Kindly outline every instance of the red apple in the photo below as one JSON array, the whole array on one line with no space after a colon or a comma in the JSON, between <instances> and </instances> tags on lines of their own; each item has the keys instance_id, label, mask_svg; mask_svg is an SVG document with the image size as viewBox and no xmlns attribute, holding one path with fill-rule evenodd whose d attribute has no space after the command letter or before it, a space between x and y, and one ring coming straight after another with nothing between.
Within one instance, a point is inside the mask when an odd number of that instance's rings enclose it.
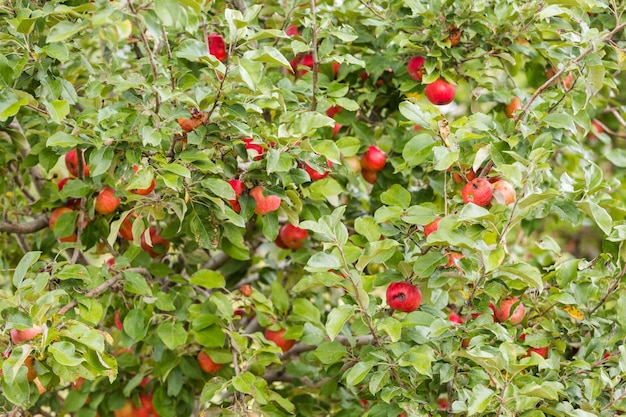
<instances>
[{"instance_id":1,"label":"red apple","mask_svg":"<svg viewBox=\"0 0 626 417\"><path fill-rule=\"evenodd\" d=\"M449 316L449 320L453 323L460 324L462 324L464 321L462 317L455 313L451 313Z\"/></svg>"},{"instance_id":2,"label":"red apple","mask_svg":"<svg viewBox=\"0 0 626 417\"><path fill-rule=\"evenodd\" d=\"M225 42L222 36L216 33L208 35L207 41L209 53L217 59L222 62L226 59L227 55Z\"/></svg>"},{"instance_id":3,"label":"red apple","mask_svg":"<svg viewBox=\"0 0 626 417\"><path fill-rule=\"evenodd\" d=\"M169 241L160 236L155 227L150 227L148 231L152 245L149 245L145 236L145 232L141 237L141 248L146 252L153 258L159 258L164 256L168 251L170 247Z\"/></svg>"},{"instance_id":4,"label":"red apple","mask_svg":"<svg viewBox=\"0 0 626 417\"><path fill-rule=\"evenodd\" d=\"M69 173L74 177L78 177L78 165L77 150L73 149L65 155L65 163ZM84 157L84 152L85 151L81 150L83 160L83 164L84 170L83 168L84 177L89 176L90 172L90 167L86 163Z\"/></svg>"},{"instance_id":5,"label":"red apple","mask_svg":"<svg viewBox=\"0 0 626 417\"><path fill-rule=\"evenodd\" d=\"M329 169L326 169L321 173L316 170L305 162L304 165L305 170L313 181L322 179L326 177L330 174L330 168L332 168L332 162L329 160L327 160L327 165Z\"/></svg>"},{"instance_id":6,"label":"red apple","mask_svg":"<svg viewBox=\"0 0 626 417\"><path fill-rule=\"evenodd\" d=\"M500 180L493 183L493 196L497 202L501 204L508 205L514 202L516 198L515 190L512 185L508 182L504 180Z\"/></svg>"},{"instance_id":7,"label":"red apple","mask_svg":"<svg viewBox=\"0 0 626 417\"><path fill-rule=\"evenodd\" d=\"M336 137L338 133L339 133L343 126L344 125L338 124L340 123L335 123L333 129L332 135L331 138L332 138Z\"/></svg>"},{"instance_id":8,"label":"red apple","mask_svg":"<svg viewBox=\"0 0 626 417\"><path fill-rule=\"evenodd\" d=\"M242 140L245 144L246 149L247 149L250 156L252 158L255 160L261 160L265 151L265 148L258 144L252 143L255 140L252 138L243 138Z\"/></svg>"},{"instance_id":9,"label":"red apple","mask_svg":"<svg viewBox=\"0 0 626 417\"><path fill-rule=\"evenodd\" d=\"M526 356L530 356L533 351L545 359L547 359L549 351L549 346L543 346L545 347L536 348L532 347L528 348Z\"/></svg>"},{"instance_id":10,"label":"red apple","mask_svg":"<svg viewBox=\"0 0 626 417\"><path fill-rule=\"evenodd\" d=\"M72 389L81 389L81 388L85 381L85 380L86 379L81 377L76 380L72 382L71 383L70 385Z\"/></svg>"},{"instance_id":11,"label":"red apple","mask_svg":"<svg viewBox=\"0 0 626 417\"><path fill-rule=\"evenodd\" d=\"M314 65L314 60L312 54L300 54L293 58L290 63L292 68L297 77L301 77L309 71L309 69L297 69L301 66L307 67L312 69Z\"/></svg>"},{"instance_id":12,"label":"red apple","mask_svg":"<svg viewBox=\"0 0 626 417\"><path fill-rule=\"evenodd\" d=\"M116 328L121 331L123 330L123 324L121 319L120 316L119 310L116 310L114 319Z\"/></svg>"},{"instance_id":13,"label":"red apple","mask_svg":"<svg viewBox=\"0 0 626 417\"><path fill-rule=\"evenodd\" d=\"M102 215L107 215L113 213L119 207L120 203L120 198L115 196L116 190L111 187L105 187L98 195L95 199L95 211Z\"/></svg>"},{"instance_id":14,"label":"red apple","mask_svg":"<svg viewBox=\"0 0 626 417\"><path fill-rule=\"evenodd\" d=\"M422 295L420 290L415 286L406 282L393 282L388 287L386 291L386 300L391 309L407 312L411 312L418 309L422 300Z\"/></svg>"},{"instance_id":15,"label":"red apple","mask_svg":"<svg viewBox=\"0 0 626 417\"><path fill-rule=\"evenodd\" d=\"M597 139L597 134L600 134L604 132L604 129L600 122L594 119L591 123L592 127L588 135L588 138L592 141L596 141ZM60 187L59 190L61 189Z\"/></svg>"},{"instance_id":16,"label":"red apple","mask_svg":"<svg viewBox=\"0 0 626 417\"><path fill-rule=\"evenodd\" d=\"M386 153L376 146L373 145L368 147L367 151L362 155L361 160L361 165L363 169L368 171L377 172L383 169L386 163Z\"/></svg>"},{"instance_id":17,"label":"red apple","mask_svg":"<svg viewBox=\"0 0 626 417\"><path fill-rule=\"evenodd\" d=\"M289 247L283 242L279 232L274 242L276 245L277 246L282 249L289 249Z\"/></svg>"},{"instance_id":18,"label":"red apple","mask_svg":"<svg viewBox=\"0 0 626 417\"><path fill-rule=\"evenodd\" d=\"M158 415L154 409L153 404L153 394L149 393L142 393L139 397L141 405L140 407L134 407L134 417L158 417Z\"/></svg>"},{"instance_id":19,"label":"red apple","mask_svg":"<svg viewBox=\"0 0 626 417\"><path fill-rule=\"evenodd\" d=\"M450 252L447 254L448 260L445 266L447 268L456 267L459 271L463 271L462 270L458 265L458 261L464 258L464 254L457 252Z\"/></svg>"},{"instance_id":20,"label":"red apple","mask_svg":"<svg viewBox=\"0 0 626 417\"><path fill-rule=\"evenodd\" d=\"M242 295L246 297L250 297L252 294L252 288L250 285L244 284L239 287L239 290Z\"/></svg>"},{"instance_id":21,"label":"red apple","mask_svg":"<svg viewBox=\"0 0 626 417\"><path fill-rule=\"evenodd\" d=\"M304 229L298 227L291 224L287 224L282 226L279 232L280 239L287 248L294 249L298 249L302 248L304 240L308 238L308 231Z\"/></svg>"},{"instance_id":22,"label":"red apple","mask_svg":"<svg viewBox=\"0 0 626 417\"><path fill-rule=\"evenodd\" d=\"M67 213L75 211L68 207L61 207L54 209L49 218L49 228L54 231L54 226L58 220L61 215ZM58 240L64 242L76 242L77 238L76 233L73 233L68 236L63 237Z\"/></svg>"},{"instance_id":23,"label":"red apple","mask_svg":"<svg viewBox=\"0 0 626 417\"><path fill-rule=\"evenodd\" d=\"M265 330L265 338L269 341L273 342L284 352L289 350L296 344L297 340L288 339L284 339L284 333L287 331L284 328L277 331L272 330L268 329Z\"/></svg>"},{"instance_id":24,"label":"red apple","mask_svg":"<svg viewBox=\"0 0 626 417\"><path fill-rule=\"evenodd\" d=\"M334 76L336 78L337 78L341 64L336 62L333 62L332 65Z\"/></svg>"},{"instance_id":25,"label":"red apple","mask_svg":"<svg viewBox=\"0 0 626 417\"><path fill-rule=\"evenodd\" d=\"M295 25L290 25L285 31L285 33L289 36L300 36L299 26Z\"/></svg>"},{"instance_id":26,"label":"red apple","mask_svg":"<svg viewBox=\"0 0 626 417\"><path fill-rule=\"evenodd\" d=\"M509 320L511 324L515 325L520 323L523 319L525 315L525 308L524 306L517 297L509 297L501 300L499 308L494 305L493 307L489 307L493 309L495 320L499 322L504 322ZM519 303L513 313L511 313L511 308L515 303Z\"/></svg>"},{"instance_id":27,"label":"red apple","mask_svg":"<svg viewBox=\"0 0 626 417\"><path fill-rule=\"evenodd\" d=\"M517 97L513 97L511 101L505 106L505 113L508 118L514 118L514 115L516 111L522 108L522 104L520 99Z\"/></svg>"},{"instance_id":28,"label":"red apple","mask_svg":"<svg viewBox=\"0 0 626 417\"><path fill-rule=\"evenodd\" d=\"M450 103L453 101L455 93L455 86L446 82L440 78L432 83L427 85L425 89L425 93L426 97L430 100L430 102L436 105L445 105Z\"/></svg>"},{"instance_id":29,"label":"red apple","mask_svg":"<svg viewBox=\"0 0 626 417\"><path fill-rule=\"evenodd\" d=\"M140 195L146 195L153 191L156 185L156 181L155 178L153 178L150 185L146 188L142 189L133 189L127 190L132 193ZM133 165L133 170L136 174L140 169L137 165Z\"/></svg>"},{"instance_id":30,"label":"red apple","mask_svg":"<svg viewBox=\"0 0 626 417\"><path fill-rule=\"evenodd\" d=\"M336 105L337 106L332 106L327 109L326 111L326 115L329 117L334 118L337 114L343 110L343 107Z\"/></svg>"},{"instance_id":31,"label":"red apple","mask_svg":"<svg viewBox=\"0 0 626 417\"><path fill-rule=\"evenodd\" d=\"M421 82L423 77L424 69L425 58L421 56L417 55L411 58L408 63L408 73L413 79Z\"/></svg>"},{"instance_id":32,"label":"red apple","mask_svg":"<svg viewBox=\"0 0 626 417\"><path fill-rule=\"evenodd\" d=\"M259 215L263 215L268 213L274 211L278 210L282 201L280 197L274 195L264 196L264 187L258 186L250 191L250 195L256 201L255 213Z\"/></svg>"},{"instance_id":33,"label":"red apple","mask_svg":"<svg viewBox=\"0 0 626 417\"><path fill-rule=\"evenodd\" d=\"M67 177L62 179L57 183L58 190L61 191L70 179L71 178Z\"/></svg>"},{"instance_id":34,"label":"red apple","mask_svg":"<svg viewBox=\"0 0 626 417\"><path fill-rule=\"evenodd\" d=\"M245 190L245 186L244 182L238 179L232 179L228 181L231 186L235 192L235 200L228 200L232 207L235 212L239 213L242 209L238 200Z\"/></svg>"},{"instance_id":35,"label":"red apple","mask_svg":"<svg viewBox=\"0 0 626 417\"><path fill-rule=\"evenodd\" d=\"M438 405L441 410L445 410L447 408L448 404L448 399L444 397L439 397L441 398L437 398L435 401Z\"/></svg>"},{"instance_id":36,"label":"red apple","mask_svg":"<svg viewBox=\"0 0 626 417\"><path fill-rule=\"evenodd\" d=\"M473 203L479 206L486 206L491 200L493 193L493 188L491 183L484 178L479 177L472 180L465 185L462 191L462 196L463 200L466 204Z\"/></svg>"},{"instance_id":37,"label":"red apple","mask_svg":"<svg viewBox=\"0 0 626 417\"><path fill-rule=\"evenodd\" d=\"M370 183L371 184L375 184L377 179L377 172L363 169L361 173L366 182Z\"/></svg>"},{"instance_id":38,"label":"red apple","mask_svg":"<svg viewBox=\"0 0 626 417\"><path fill-rule=\"evenodd\" d=\"M217 372L223 368L223 364L218 364L213 361L204 351L200 351L197 357L198 362L200 367L204 372L212 374Z\"/></svg>"},{"instance_id":39,"label":"red apple","mask_svg":"<svg viewBox=\"0 0 626 417\"><path fill-rule=\"evenodd\" d=\"M43 329L38 325L36 325L31 328L21 330L16 329L12 329L9 331L12 343L17 344L33 339L36 336L42 333Z\"/></svg>"},{"instance_id":40,"label":"red apple","mask_svg":"<svg viewBox=\"0 0 626 417\"><path fill-rule=\"evenodd\" d=\"M119 232L120 236L125 239L131 241L133 240L132 227L131 216L129 213L124 219L120 227Z\"/></svg>"},{"instance_id":41,"label":"red apple","mask_svg":"<svg viewBox=\"0 0 626 417\"><path fill-rule=\"evenodd\" d=\"M441 220L441 217L437 217L435 220L428 224L424 226L424 236L425 238L429 236L432 233L438 230L438 224Z\"/></svg>"}]
</instances>

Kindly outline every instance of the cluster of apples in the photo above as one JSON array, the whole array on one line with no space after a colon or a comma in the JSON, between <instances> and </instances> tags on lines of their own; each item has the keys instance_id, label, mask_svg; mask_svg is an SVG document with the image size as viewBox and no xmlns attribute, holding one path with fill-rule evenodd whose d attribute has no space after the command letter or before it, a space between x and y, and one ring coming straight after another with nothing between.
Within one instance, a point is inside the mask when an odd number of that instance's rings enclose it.
<instances>
[{"instance_id":1,"label":"cluster of apples","mask_svg":"<svg viewBox=\"0 0 626 417\"><path fill-rule=\"evenodd\" d=\"M94 199L94 212L100 215L107 216L116 212L121 204L120 191L106 185ZM162 257L170 247L169 241L161 237L156 228L152 226L141 236L141 248L153 258ZM70 176L59 181L57 185L60 192L71 181L78 176L78 151L74 148L64 156L65 164ZM49 227L53 230L57 222L62 215L80 209L80 200L69 198L64 206L54 209L49 218ZM124 219L120 229L120 236L127 240L133 241L131 215ZM156 181L154 177L147 188L130 188L125 191L138 195L148 195L153 191L156 185ZM74 225L73 231L70 235L59 238L60 242L77 242L76 225ZM82 150L83 179L90 175L90 166L86 164ZM142 168L134 164L132 168L136 175ZM87 226L87 219L83 226Z\"/></svg>"},{"instance_id":2,"label":"cluster of apples","mask_svg":"<svg viewBox=\"0 0 626 417\"><path fill-rule=\"evenodd\" d=\"M439 78L433 82L426 85L424 92L430 102L436 105L445 105L450 103L453 101L455 94L455 86L447 82L442 78ZM422 82L424 71L425 58L421 56L417 55L411 58L408 63L408 72L410 77L417 81Z\"/></svg>"}]
</instances>

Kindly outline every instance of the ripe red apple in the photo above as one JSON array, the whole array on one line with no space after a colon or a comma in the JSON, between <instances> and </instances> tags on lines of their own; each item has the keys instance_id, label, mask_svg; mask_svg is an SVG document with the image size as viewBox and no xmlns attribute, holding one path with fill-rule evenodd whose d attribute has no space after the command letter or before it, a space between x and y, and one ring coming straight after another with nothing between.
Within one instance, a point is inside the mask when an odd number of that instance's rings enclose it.
<instances>
[{"instance_id":1,"label":"ripe red apple","mask_svg":"<svg viewBox=\"0 0 626 417\"><path fill-rule=\"evenodd\" d=\"M429 236L432 233L438 230L438 224L441 220L441 217L437 217L435 220L428 224L424 226L424 236L425 238Z\"/></svg>"},{"instance_id":2,"label":"ripe red apple","mask_svg":"<svg viewBox=\"0 0 626 417\"><path fill-rule=\"evenodd\" d=\"M264 195L264 187L260 186L257 186L250 191L250 195L256 201L255 213L259 215L263 215L276 210L280 207L281 202L281 198L275 195L271 195L267 196Z\"/></svg>"},{"instance_id":3,"label":"ripe red apple","mask_svg":"<svg viewBox=\"0 0 626 417\"><path fill-rule=\"evenodd\" d=\"M289 25L285 31L285 33L289 36L300 36L299 26L297 25Z\"/></svg>"},{"instance_id":4,"label":"ripe red apple","mask_svg":"<svg viewBox=\"0 0 626 417\"><path fill-rule=\"evenodd\" d=\"M388 287L386 291L386 300L391 309L407 312L411 312L418 309L422 300L422 295L420 290L416 286L406 282L393 282Z\"/></svg>"},{"instance_id":5,"label":"ripe red apple","mask_svg":"<svg viewBox=\"0 0 626 417\"><path fill-rule=\"evenodd\" d=\"M464 321L462 317L455 313L451 313L449 316L449 320L453 323L460 324L462 324Z\"/></svg>"},{"instance_id":6,"label":"ripe red apple","mask_svg":"<svg viewBox=\"0 0 626 417\"><path fill-rule=\"evenodd\" d=\"M339 133L343 126L344 125L338 124L340 123L335 123L333 127L333 130L331 138L332 138L336 137Z\"/></svg>"},{"instance_id":7,"label":"ripe red apple","mask_svg":"<svg viewBox=\"0 0 626 417\"><path fill-rule=\"evenodd\" d=\"M141 237L141 248L146 252L153 258L159 258L164 256L168 251L170 247L169 241L163 238L157 231L155 227L150 227L148 231L152 245L151 247L146 240L144 232Z\"/></svg>"},{"instance_id":8,"label":"ripe red apple","mask_svg":"<svg viewBox=\"0 0 626 417\"><path fill-rule=\"evenodd\" d=\"M247 149L250 156L255 160L261 160L265 151L265 148L258 144L252 143L255 140L252 138L243 138L242 140L245 144L246 149Z\"/></svg>"},{"instance_id":9,"label":"ripe red apple","mask_svg":"<svg viewBox=\"0 0 626 417\"><path fill-rule=\"evenodd\" d=\"M493 183L493 196L497 202L501 204L508 205L514 202L516 198L515 190L512 185L508 182L504 180L500 180Z\"/></svg>"},{"instance_id":10,"label":"ripe red apple","mask_svg":"<svg viewBox=\"0 0 626 417\"><path fill-rule=\"evenodd\" d=\"M289 249L289 247L283 242L279 232L274 242L276 245L277 246L282 249Z\"/></svg>"},{"instance_id":11,"label":"ripe red apple","mask_svg":"<svg viewBox=\"0 0 626 417\"><path fill-rule=\"evenodd\" d=\"M487 205L491 200L493 193L493 188L491 183L484 178L479 177L472 180L465 185L462 191L462 195L463 201L467 204L470 202L483 207Z\"/></svg>"},{"instance_id":12,"label":"ripe red apple","mask_svg":"<svg viewBox=\"0 0 626 417\"><path fill-rule=\"evenodd\" d=\"M493 309L495 320L499 322L504 322L509 320L511 324L515 325L520 323L523 319L525 315L525 308L524 306L517 297L509 297L501 300L499 308L494 305L493 307L489 306ZM511 313L511 308L515 303L519 303L513 313Z\"/></svg>"},{"instance_id":13,"label":"ripe red apple","mask_svg":"<svg viewBox=\"0 0 626 417\"><path fill-rule=\"evenodd\" d=\"M17 344L33 339L36 336L42 333L43 329L38 325L36 325L31 328L21 330L16 329L12 329L9 331L12 343Z\"/></svg>"},{"instance_id":14,"label":"ripe red apple","mask_svg":"<svg viewBox=\"0 0 626 417\"><path fill-rule=\"evenodd\" d=\"M129 214L123 220L119 230L119 233L121 237L127 240L132 241L133 239L132 229L131 214Z\"/></svg>"},{"instance_id":15,"label":"ripe red apple","mask_svg":"<svg viewBox=\"0 0 626 417\"><path fill-rule=\"evenodd\" d=\"M408 63L408 73L413 79L421 82L423 77L424 69L425 58L421 56L417 55L411 58Z\"/></svg>"},{"instance_id":16,"label":"ripe red apple","mask_svg":"<svg viewBox=\"0 0 626 417\"><path fill-rule=\"evenodd\" d=\"M517 97L513 97L511 101L505 106L505 113L508 118L514 118L514 115L516 111L522 108L522 104L520 99Z\"/></svg>"},{"instance_id":17,"label":"ripe red apple","mask_svg":"<svg viewBox=\"0 0 626 417\"><path fill-rule=\"evenodd\" d=\"M336 78L337 78L341 64L337 62L333 62L332 65L334 76Z\"/></svg>"},{"instance_id":18,"label":"ripe red apple","mask_svg":"<svg viewBox=\"0 0 626 417\"><path fill-rule=\"evenodd\" d=\"M361 173L366 182L370 183L371 184L375 184L377 179L377 172L363 169Z\"/></svg>"},{"instance_id":19,"label":"ripe red apple","mask_svg":"<svg viewBox=\"0 0 626 417\"><path fill-rule=\"evenodd\" d=\"M309 175L312 181L319 180L325 178L330 174L330 170L332 167L332 162L329 160L327 160L327 165L329 169L326 169L321 173L315 169L305 162L304 165L305 170Z\"/></svg>"},{"instance_id":20,"label":"ripe red apple","mask_svg":"<svg viewBox=\"0 0 626 417\"><path fill-rule=\"evenodd\" d=\"M526 356L530 356L533 351L545 359L547 359L549 351L549 346L543 346L545 347L536 348L532 347L528 348Z\"/></svg>"},{"instance_id":21,"label":"ripe red apple","mask_svg":"<svg viewBox=\"0 0 626 417\"><path fill-rule=\"evenodd\" d=\"M464 258L464 254L457 252L450 252L447 254L448 260L445 266L447 268L456 267L459 271L463 271L462 270L458 265L458 261Z\"/></svg>"},{"instance_id":22,"label":"ripe red apple","mask_svg":"<svg viewBox=\"0 0 626 417\"><path fill-rule=\"evenodd\" d=\"M198 362L200 367L204 372L212 374L217 372L223 368L223 364L218 364L213 361L204 351L200 351L197 357Z\"/></svg>"},{"instance_id":23,"label":"ripe red apple","mask_svg":"<svg viewBox=\"0 0 626 417\"><path fill-rule=\"evenodd\" d=\"M95 199L95 211L102 215L107 215L113 213L119 207L120 203L120 198L115 196L116 190L111 187L105 187L98 195Z\"/></svg>"},{"instance_id":24,"label":"ripe red apple","mask_svg":"<svg viewBox=\"0 0 626 417\"><path fill-rule=\"evenodd\" d=\"M116 310L114 319L116 328L121 331L123 330L123 324L121 319L120 316L119 310Z\"/></svg>"},{"instance_id":25,"label":"ripe red apple","mask_svg":"<svg viewBox=\"0 0 626 417\"><path fill-rule=\"evenodd\" d=\"M54 231L54 226L58 220L61 215L67 213L75 211L68 207L61 207L54 209L49 218L49 228ZM77 238L76 233L73 233L68 236L63 237L58 240L64 242L76 242Z\"/></svg>"},{"instance_id":26,"label":"ripe red apple","mask_svg":"<svg viewBox=\"0 0 626 417\"><path fill-rule=\"evenodd\" d=\"M362 155L361 159L361 163L362 169L368 171L377 172L383 169L386 163L386 153L376 146L373 145L368 147L367 151Z\"/></svg>"},{"instance_id":27,"label":"ripe red apple","mask_svg":"<svg viewBox=\"0 0 626 417\"><path fill-rule=\"evenodd\" d=\"M308 238L308 231L304 229L298 227L291 224L287 224L282 226L279 232L280 239L287 248L294 249L299 249L303 247L303 241Z\"/></svg>"},{"instance_id":28,"label":"ripe red apple","mask_svg":"<svg viewBox=\"0 0 626 417\"><path fill-rule=\"evenodd\" d=\"M217 59L222 62L226 59L227 55L225 42L222 36L216 33L208 35L207 41L209 53Z\"/></svg>"},{"instance_id":29,"label":"ripe red apple","mask_svg":"<svg viewBox=\"0 0 626 417\"><path fill-rule=\"evenodd\" d=\"M65 163L69 173L74 177L78 177L78 165L77 150L73 149L65 155ZM83 165L84 169L83 168L84 177L89 176L90 172L90 167L86 163L84 157L84 150L81 150L82 157L83 161Z\"/></svg>"},{"instance_id":30,"label":"ripe red apple","mask_svg":"<svg viewBox=\"0 0 626 417\"><path fill-rule=\"evenodd\" d=\"M58 190L61 191L70 179L71 178L67 177L62 179L57 183Z\"/></svg>"},{"instance_id":31,"label":"ripe red apple","mask_svg":"<svg viewBox=\"0 0 626 417\"><path fill-rule=\"evenodd\" d=\"M333 118L339 113L343 110L343 107L336 105L337 106L332 106L327 109L326 111L326 115L329 117Z\"/></svg>"},{"instance_id":32,"label":"ripe red apple","mask_svg":"<svg viewBox=\"0 0 626 417\"><path fill-rule=\"evenodd\" d=\"M592 127L588 135L588 137L591 141L595 141L599 138L597 138L597 134L600 134L604 132L604 129L602 125L598 121L594 119L591 123Z\"/></svg>"},{"instance_id":33,"label":"ripe red apple","mask_svg":"<svg viewBox=\"0 0 626 417\"><path fill-rule=\"evenodd\" d=\"M425 89L425 93L426 97L430 100L430 102L436 105L445 105L450 103L453 101L455 93L455 86L447 82L440 78L427 85Z\"/></svg>"},{"instance_id":34,"label":"ripe red apple","mask_svg":"<svg viewBox=\"0 0 626 417\"><path fill-rule=\"evenodd\" d=\"M156 185L156 181L155 178L153 178L150 185L146 188L140 189L133 189L127 190L132 193L140 195L146 195L153 191ZM136 174L140 169L144 169L137 166L138 165L133 165L133 170Z\"/></svg>"},{"instance_id":35,"label":"ripe red apple","mask_svg":"<svg viewBox=\"0 0 626 417\"><path fill-rule=\"evenodd\" d=\"M301 77L310 70L305 68L303 69L297 69L301 66L307 67L312 69L314 65L314 60L312 54L300 54L293 58L290 62L292 68L297 77Z\"/></svg>"},{"instance_id":36,"label":"ripe red apple","mask_svg":"<svg viewBox=\"0 0 626 417\"><path fill-rule=\"evenodd\" d=\"M228 181L228 182L233 189L235 193L235 200L228 200L232 207L235 212L239 213L242 209L238 200L245 190L245 185L243 181L238 179L232 179Z\"/></svg>"},{"instance_id":37,"label":"ripe red apple","mask_svg":"<svg viewBox=\"0 0 626 417\"><path fill-rule=\"evenodd\" d=\"M288 351L295 345L297 341L292 339L284 339L284 333L287 331L284 328L277 331L272 330L268 329L265 330L265 338L269 341L273 342L284 352Z\"/></svg>"},{"instance_id":38,"label":"ripe red apple","mask_svg":"<svg viewBox=\"0 0 626 417\"><path fill-rule=\"evenodd\" d=\"M140 407L134 407L134 412L135 417L158 417L158 415L154 409L153 404L153 394L149 393L142 393L139 397L141 405Z\"/></svg>"}]
</instances>

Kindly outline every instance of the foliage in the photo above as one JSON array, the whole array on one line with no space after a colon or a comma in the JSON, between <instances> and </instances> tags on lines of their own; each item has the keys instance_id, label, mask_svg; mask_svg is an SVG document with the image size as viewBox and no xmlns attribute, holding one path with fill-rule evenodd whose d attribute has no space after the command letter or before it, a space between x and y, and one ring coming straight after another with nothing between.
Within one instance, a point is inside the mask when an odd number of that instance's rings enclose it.
<instances>
[{"instance_id":1,"label":"foliage","mask_svg":"<svg viewBox=\"0 0 626 417\"><path fill-rule=\"evenodd\" d=\"M1 193L0 249L2 384L0 407L6 413L44 410L51 415L110 416L130 399L138 408L148 394L158 416L400 416L613 416L626 411L626 385L624 253L626 200L624 137L624 3L613 0L486 1L464 0L347 0L234 2L189 0L39 1L1 1L0 68ZM473 175L509 181L518 195L514 203L464 204L460 190ZM384 294L390 282L415 283L423 295L421 306L413 312L391 311ZM521 323L495 322L490 307L514 295L527 311ZM453 104L443 107L428 103L423 88L441 77L457 87ZM359 172L359 157L374 144L387 154L385 166L366 181ZM283 249L275 244L281 225L291 223L309 232L301 249ZM108 216L94 212L95 197L107 186L114 188L122 204ZM260 215L253 187L281 199L280 208ZM285 352L266 336L265 330L287 329L283 337L299 342ZM416 54L426 57L421 83L408 74L407 62ZM76 175L59 189L58 182L68 175L64 155L77 149ZM212 374L201 371L196 358L201 350L223 368ZM15 344L9 332L41 326L42 334ZM49 229L48 217L59 206L71 207ZM507 118L505 107L517 96L522 106ZM423 227L441 216L437 230L425 237ZM228 180L241 179L246 188L239 196ZM330 165L330 176L311 181L311 168L321 176ZM220 38L226 45L224 57L215 52ZM548 347L547 358L528 349ZM465 323L451 323L451 313L458 314Z\"/></svg>"}]
</instances>

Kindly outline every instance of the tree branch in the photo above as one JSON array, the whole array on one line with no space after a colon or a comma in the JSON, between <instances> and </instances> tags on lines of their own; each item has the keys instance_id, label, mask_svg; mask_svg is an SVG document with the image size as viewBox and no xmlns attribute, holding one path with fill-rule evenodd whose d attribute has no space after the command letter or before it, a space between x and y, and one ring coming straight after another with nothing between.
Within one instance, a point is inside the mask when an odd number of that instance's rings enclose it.
<instances>
[{"instance_id":1,"label":"tree branch","mask_svg":"<svg viewBox=\"0 0 626 417\"><path fill-rule=\"evenodd\" d=\"M317 107L317 98L316 96L318 84L318 75L319 69L317 37L317 33L318 27L317 28L316 5L316 0L310 0L310 5L312 13L312 51L313 63L312 74L313 80L312 93L312 97L311 110L315 111Z\"/></svg>"},{"instance_id":2,"label":"tree branch","mask_svg":"<svg viewBox=\"0 0 626 417\"><path fill-rule=\"evenodd\" d=\"M48 226L48 215L43 215L27 222L19 223L13 223L0 221L0 232L14 233L21 234L25 234L34 233L43 229Z\"/></svg>"},{"instance_id":3,"label":"tree branch","mask_svg":"<svg viewBox=\"0 0 626 417\"><path fill-rule=\"evenodd\" d=\"M114 276L88 292L87 292L86 296L90 298L99 295L111 287L123 278L123 273L121 272ZM59 310L58 314L63 315L73 308L78 305L78 302L75 300L67 304ZM124 271L130 272L134 272L139 273L143 275L150 276L150 273L144 268L129 268Z\"/></svg>"},{"instance_id":4,"label":"tree branch","mask_svg":"<svg viewBox=\"0 0 626 417\"><path fill-rule=\"evenodd\" d=\"M563 74L570 66L579 62L587 55L595 49L595 45L593 45L583 51L579 56L572 60L566 65L565 65L535 91L516 117L515 121L516 125L528 111L531 105L539 95ZM605 42L611 39L614 35L625 27L626 27L626 22L619 25L601 39L600 42Z\"/></svg>"}]
</instances>

